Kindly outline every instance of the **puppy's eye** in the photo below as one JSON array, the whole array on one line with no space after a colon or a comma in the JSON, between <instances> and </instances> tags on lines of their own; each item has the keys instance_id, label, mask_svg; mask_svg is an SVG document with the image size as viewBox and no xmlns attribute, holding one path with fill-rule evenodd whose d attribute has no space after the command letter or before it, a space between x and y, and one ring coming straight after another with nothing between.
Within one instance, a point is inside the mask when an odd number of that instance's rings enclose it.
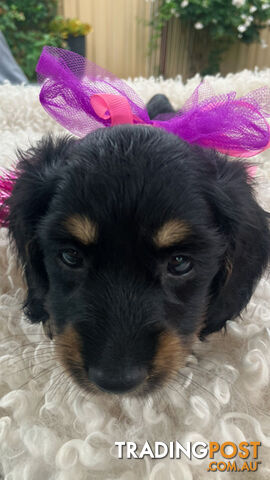
<instances>
[{"instance_id":1,"label":"puppy's eye","mask_svg":"<svg viewBox=\"0 0 270 480\"><path fill-rule=\"evenodd\" d=\"M83 260L78 251L74 249L67 249L59 252L59 257L61 261L70 267L78 267L82 265Z\"/></svg>"},{"instance_id":2,"label":"puppy's eye","mask_svg":"<svg viewBox=\"0 0 270 480\"><path fill-rule=\"evenodd\" d=\"M193 265L190 259L187 257L180 255L173 255L171 257L167 267L169 273L173 275L182 275L187 273L192 270Z\"/></svg>"}]
</instances>

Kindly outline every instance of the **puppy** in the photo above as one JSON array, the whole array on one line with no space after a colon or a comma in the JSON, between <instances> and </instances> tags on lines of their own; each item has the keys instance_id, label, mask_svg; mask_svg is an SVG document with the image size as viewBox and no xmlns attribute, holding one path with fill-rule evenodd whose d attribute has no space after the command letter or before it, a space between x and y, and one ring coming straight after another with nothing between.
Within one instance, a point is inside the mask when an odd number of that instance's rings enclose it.
<instances>
[{"instance_id":1,"label":"puppy","mask_svg":"<svg viewBox=\"0 0 270 480\"><path fill-rule=\"evenodd\" d=\"M202 338L224 327L227 320L237 317L248 302L256 284L267 265L270 250L268 215L256 202L245 164L241 161L231 161L216 152L189 145L177 137L157 128L141 125L121 125L96 131L79 140L67 137L54 140L50 137L44 139L34 148L20 154L18 169L20 173L9 201L9 230L24 269L28 290L24 311L31 322L42 322L48 335L55 340L56 348L64 366L80 386L87 390L144 395L172 380L184 364L196 337ZM174 110L162 97L152 99L148 107L151 117Z\"/></svg>"}]
</instances>

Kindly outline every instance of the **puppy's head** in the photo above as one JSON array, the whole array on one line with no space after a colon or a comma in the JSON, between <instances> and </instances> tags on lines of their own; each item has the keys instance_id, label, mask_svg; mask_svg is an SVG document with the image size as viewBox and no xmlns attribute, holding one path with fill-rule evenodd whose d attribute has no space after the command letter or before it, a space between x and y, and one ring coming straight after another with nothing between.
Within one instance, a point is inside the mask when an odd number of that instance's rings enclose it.
<instances>
[{"instance_id":1,"label":"puppy's head","mask_svg":"<svg viewBox=\"0 0 270 480\"><path fill-rule=\"evenodd\" d=\"M187 145L174 136L152 127L136 126L119 126L99 130L80 140L66 138L55 141L48 138L22 156L18 166L20 173L10 200L9 228L24 266L28 289L25 311L32 322L42 322L55 340L62 362L78 383L88 390L99 389L116 393L130 391L143 394L171 379L184 364L196 335L204 336L223 327L227 319L237 316L248 302L254 287L268 261L269 249L269 235L266 214L254 200L244 164L238 161L231 162L215 153Z\"/></svg>"}]
</instances>

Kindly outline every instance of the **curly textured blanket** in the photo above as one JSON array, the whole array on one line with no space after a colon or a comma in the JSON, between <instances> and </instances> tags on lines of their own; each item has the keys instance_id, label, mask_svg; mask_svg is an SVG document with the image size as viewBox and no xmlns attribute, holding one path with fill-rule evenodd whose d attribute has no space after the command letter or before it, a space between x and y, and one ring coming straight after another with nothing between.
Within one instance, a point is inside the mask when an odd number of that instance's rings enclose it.
<instances>
[{"instance_id":1,"label":"curly textured blanket","mask_svg":"<svg viewBox=\"0 0 270 480\"><path fill-rule=\"evenodd\" d=\"M82 394L62 370L54 356L52 343L44 336L40 327L27 324L21 311L24 289L21 274L16 265L16 260L7 239L7 232L2 228L0 237L0 477L10 480L112 480L177 480L249 478L252 474L261 479L270 479L270 403L269 380L270 356L270 282L266 275L261 281L248 307L237 321L228 323L226 336L223 332L211 336L203 343L198 342L179 383L162 391L151 400L141 401L115 397L93 397ZM245 473L208 472L209 458L189 460L184 454L181 459L163 458L152 460L148 454L141 459L118 459L114 441L134 441L141 447L147 439L152 446L156 440L167 442L177 440L185 446L187 442L205 441L226 442L258 441L263 444L259 449L259 467L257 473ZM39 107L38 87L2 85L0 89L0 142L1 148L0 167L14 163L16 147L25 148L49 131L59 134L64 131ZM146 102L153 94L160 92L167 94L175 107L180 107L200 81L198 75L183 86L181 79L171 80L138 79L130 82ZM240 96L253 89L270 84L270 69L259 72L244 71L224 78L208 78L218 93L235 89ZM257 190L259 200L266 209L270 210L270 151L260 154L257 175ZM223 460L217 454L215 460Z\"/></svg>"}]
</instances>

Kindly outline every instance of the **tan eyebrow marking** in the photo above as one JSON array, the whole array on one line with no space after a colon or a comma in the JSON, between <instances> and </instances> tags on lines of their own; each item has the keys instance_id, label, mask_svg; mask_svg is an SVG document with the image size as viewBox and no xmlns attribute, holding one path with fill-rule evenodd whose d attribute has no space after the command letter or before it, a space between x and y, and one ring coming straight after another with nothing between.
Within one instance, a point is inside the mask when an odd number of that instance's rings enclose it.
<instances>
[{"instance_id":1,"label":"tan eyebrow marking","mask_svg":"<svg viewBox=\"0 0 270 480\"><path fill-rule=\"evenodd\" d=\"M81 242L86 245L96 242L98 233L97 225L85 216L79 214L68 218L64 223L65 228L67 229L69 233Z\"/></svg>"},{"instance_id":2,"label":"tan eyebrow marking","mask_svg":"<svg viewBox=\"0 0 270 480\"><path fill-rule=\"evenodd\" d=\"M160 248L163 248L172 246L180 241L184 240L190 233L190 228L185 221L177 220L170 220L163 225L156 233L153 238L155 245Z\"/></svg>"}]
</instances>

